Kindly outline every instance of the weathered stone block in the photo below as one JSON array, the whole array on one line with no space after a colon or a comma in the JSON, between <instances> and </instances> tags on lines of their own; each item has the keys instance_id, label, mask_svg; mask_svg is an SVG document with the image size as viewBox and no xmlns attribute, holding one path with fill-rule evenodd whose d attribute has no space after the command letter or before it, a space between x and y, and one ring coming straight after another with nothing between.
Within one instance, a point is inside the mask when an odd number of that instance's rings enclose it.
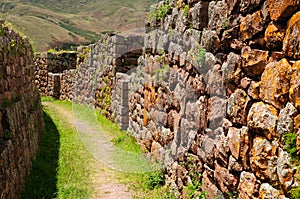
<instances>
[{"instance_id":1,"label":"weathered stone block","mask_svg":"<svg viewBox=\"0 0 300 199\"><path fill-rule=\"evenodd\" d=\"M300 16L300 12L299 12L295 14L294 14L292 18L288 21L288 26L286 32L285 37L283 41L283 51L287 56L292 57L295 59L300 59ZM298 0L298 5L299 7L300 5L300 1ZM296 2L297 0L295 0L292 2Z\"/></svg>"},{"instance_id":2,"label":"weathered stone block","mask_svg":"<svg viewBox=\"0 0 300 199\"><path fill-rule=\"evenodd\" d=\"M290 65L286 59L285 59L280 60L282 61L269 63L266 67L265 71L263 73L261 78L260 91L260 98L266 102L271 104L277 108L282 109L288 101L288 97L289 87L292 69Z\"/></svg>"},{"instance_id":3,"label":"weathered stone block","mask_svg":"<svg viewBox=\"0 0 300 199\"><path fill-rule=\"evenodd\" d=\"M257 197L259 190L260 182L258 181L253 173L243 171L240 176L240 182L238 188L239 194L239 198L247 199L251 199Z\"/></svg>"},{"instance_id":4,"label":"weathered stone block","mask_svg":"<svg viewBox=\"0 0 300 199\"><path fill-rule=\"evenodd\" d=\"M276 125L278 118L278 113L276 109L273 106L262 103L264 102L259 102L254 104L253 104L250 110L247 118L248 124L248 128L259 134L265 135L269 140L273 139L277 137L278 139L278 134L276 131Z\"/></svg>"},{"instance_id":5,"label":"weathered stone block","mask_svg":"<svg viewBox=\"0 0 300 199\"><path fill-rule=\"evenodd\" d=\"M246 71L248 76L254 77L259 75L263 72L268 61L268 51L265 51L256 49L252 49L248 46L247 46L243 48L241 54L242 62L242 66Z\"/></svg>"},{"instance_id":6,"label":"weathered stone block","mask_svg":"<svg viewBox=\"0 0 300 199\"><path fill-rule=\"evenodd\" d=\"M271 19L276 21L287 17L291 16L295 10L299 7L300 3L298 0L268 0L268 3L270 15Z\"/></svg>"},{"instance_id":7,"label":"weathered stone block","mask_svg":"<svg viewBox=\"0 0 300 199\"><path fill-rule=\"evenodd\" d=\"M292 102L299 112L300 110L300 61L298 61L293 64L292 69L293 73L292 73L290 81L289 96L290 101Z\"/></svg>"}]
</instances>

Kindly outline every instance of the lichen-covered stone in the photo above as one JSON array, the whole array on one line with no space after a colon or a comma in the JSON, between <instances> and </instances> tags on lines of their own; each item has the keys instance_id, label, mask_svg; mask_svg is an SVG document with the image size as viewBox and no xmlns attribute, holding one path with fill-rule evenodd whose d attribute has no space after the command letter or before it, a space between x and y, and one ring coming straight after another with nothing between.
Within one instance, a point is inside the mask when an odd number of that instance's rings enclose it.
<instances>
[{"instance_id":1,"label":"lichen-covered stone","mask_svg":"<svg viewBox=\"0 0 300 199\"><path fill-rule=\"evenodd\" d=\"M299 129L300 127L300 114L298 114L298 115L294 117L294 127L295 129Z\"/></svg>"},{"instance_id":2,"label":"lichen-covered stone","mask_svg":"<svg viewBox=\"0 0 300 199\"><path fill-rule=\"evenodd\" d=\"M276 126L278 118L278 114L277 110L273 106L266 104L265 105L262 101L257 103L253 104L250 110L247 118L248 124L248 128L259 134L265 135L269 140L274 139L272 138L278 137L278 135L276 131Z\"/></svg>"},{"instance_id":3,"label":"lichen-covered stone","mask_svg":"<svg viewBox=\"0 0 300 199\"><path fill-rule=\"evenodd\" d=\"M259 93L260 83L262 82L259 82L251 81L250 85L247 91L247 93L252 99L259 100Z\"/></svg>"},{"instance_id":4,"label":"lichen-covered stone","mask_svg":"<svg viewBox=\"0 0 300 199\"><path fill-rule=\"evenodd\" d=\"M228 100L227 107L227 113L233 123L238 124L246 125L247 111L247 105L249 101L249 99L245 91L240 89L238 89L232 94L231 94Z\"/></svg>"},{"instance_id":5,"label":"lichen-covered stone","mask_svg":"<svg viewBox=\"0 0 300 199\"><path fill-rule=\"evenodd\" d=\"M224 81L227 83L228 82L234 82L236 78L236 77L235 73L240 64L240 56L232 52L230 52L227 57L227 59L225 63L224 62L222 66L221 70L222 69Z\"/></svg>"},{"instance_id":6,"label":"lichen-covered stone","mask_svg":"<svg viewBox=\"0 0 300 199\"><path fill-rule=\"evenodd\" d=\"M252 170L252 171L259 179L264 180L271 180L275 177L276 180L277 178L276 168L274 171L274 169L277 164L277 160L276 155L277 146L272 145L268 140L263 137L259 136L256 136L253 141L253 146L251 150L250 161L250 166Z\"/></svg>"},{"instance_id":7,"label":"lichen-covered stone","mask_svg":"<svg viewBox=\"0 0 300 199\"><path fill-rule=\"evenodd\" d=\"M231 152L231 153L235 159L239 159L240 155L241 140L240 129L239 129L232 127L230 127L228 133L228 145Z\"/></svg>"},{"instance_id":8,"label":"lichen-covered stone","mask_svg":"<svg viewBox=\"0 0 300 199\"><path fill-rule=\"evenodd\" d=\"M280 195L280 191L271 186L271 185L267 183L263 183L260 187L259 194L259 198L264 199L278 199Z\"/></svg>"},{"instance_id":9,"label":"lichen-covered stone","mask_svg":"<svg viewBox=\"0 0 300 199\"><path fill-rule=\"evenodd\" d=\"M239 194L239 198L244 199L252 199L256 197L257 197L259 190L260 182L258 181L253 173L243 171L240 176L240 182L238 188Z\"/></svg>"},{"instance_id":10,"label":"lichen-covered stone","mask_svg":"<svg viewBox=\"0 0 300 199\"><path fill-rule=\"evenodd\" d=\"M217 52L221 45L220 40L216 31L214 30L208 30L204 29L202 33L201 41L200 45L206 50L213 53Z\"/></svg>"},{"instance_id":11,"label":"lichen-covered stone","mask_svg":"<svg viewBox=\"0 0 300 199\"><path fill-rule=\"evenodd\" d=\"M262 74L268 61L268 51L265 51L256 49L252 49L248 46L247 46L243 48L241 54L242 62L242 66L246 71L249 76L256 76Z\"/></svg>"},{"instance_id":12,"label":"lichen-covered stone","mask_svg":"<svg viewBox=\"0 0 300 199\"><path fill-rule=\"evenodd\" d=\"M283 50L287 56L292 57L295 59L300 59L300 12L299 12L295 14L294 14L292 18L289 20L287 29L285 37L283 41ZM298 2L298 6L300 6L299 0ZM296 1L298 0L293 0Z\"/></svg>"},{"instance_id":13,"label":"lichen-covered stone","mask_svg":"<svg viewBox=\"0 0 300 199\"><path fill-rule=\"evenodd\" d=\"M290 86L290 80L292 68L286 59L283 59L278 62L274 62L270 63L267 65L265 70L262 75L261 79L260 90L260 98L264 101L271 104L276 107L276 108L281 109L284 107L288 100L288 94Z\"/></svg>"},{"instance_id":14,"label":"lichen-covered stone","mask_svg":"<svg viewBox=\"0 0 300 199\"><path fill-rule=\"evenodd\" d=\"M276 21L280 19L288 17L292 15L294 10L296 10L298 6L299 8L300 2L297 0L268 0L268 3L270 15L271 19Z\"/></svg>"},{"instance_id":15,"label":"lichen-covered stone","mask_svg":"<svg viewBox=\"0 0 300 199\"><path fill-rule=\"evenodd\" d=\"M280 111L279 116L277 127L277 130L280 137L285 133L288 132L292 132L294 129L294 118L295 118L297 114L297 110L296 109L293 105L292 103L287 103L286 107Z\"/></svg>"},{"instance_id":16,"label":"lichen-covered stone","mask_svg":"<svg viewBox=\"0 0 300 199\"><path fill-rule=\"evenodd\" d=\"M278 50L282 48L282 42L284 38L285 34L284 29L280 27L280 25L274 23L270 23L265 32L265 36L264 39L266 43L267 48L271 50L275 50L276 49Z\"/></svg>"},{"instance_id":17,"label":"lichen-covered stone","mask_svg":"<svg viewBox=\"0 0 300 199\"><path fill-rule=\"evenodd\" d=\"M292 68L293 73L292 73L290 81L289 98L290 100L294 105L297 109L299 112L300 110L300 61L296 61L293 65Z\"/></svg>"},{"instance_id":18,"label":"lichen-covered stone","mask_svg":"<svg viewBox=\"0 0 300 199\"><path fill-rule=\"evenodd\" d=\"M240 152L240 158L242 162L242 165L245 170L248 170L250 166L249 165L249 154L250 150L251 136L247 127L243 126L240 130L241 141Z\"/></svg>"},{"instance_id":19,"label":"lichen-covered stone","mask_svg":"<svg viewBox=\"0 0 300 199\"><path fill-rule=\"evenodd\" d=\"M291 161L290 157L287 152L282 149L279 149L279 154L277 164L277 173L278 177L281 187L283 187L284 191L286 192L290 189L294 182L294 180L295 168L292 168L291 165Z\"/></svg>"},{"instance_id":20,"label":"lichen-covered stone","mask_svg":"<svg viewBox=\"0 0 300 199\"><path fill-rule=\"evenodd\" d=\"M263 31L263 26L264 20L261 11L259 10L252 14L253 15L249 14L246 17L242 17L240 21L240 27L241 37L243 41L250 39L255 35L260 32Z\"/></svg>"},{"instance_id":21,"label":"lichen-covered stone","mask_svg":"<svg viewBox=\"0 0 300 199\"><path fill-rule=\"evenodd\" d=\"M216 181L219 185L220 188L223 193L226 193L231 192L237 189L238 183L238 178L229 172L226 168L222 167L217 163L215 161L215 167L214 176Z\"/></svg>"},{"instance_id":22,"label":"lichen-covered stone","mask_svg":"<svg viewBox=\"0 0 300 199\"><path fill-rule=\"evenodd\" d=\"M211 1L209 4L208 14L209 18L208 27L210 29L215 29L218 35L219 35L221 30L225 25L228 26L231 24L225 24L228 23L227 14L227 12L228 8L225 0L221 0L223 1Z\"/></svg>"}]
</instances>

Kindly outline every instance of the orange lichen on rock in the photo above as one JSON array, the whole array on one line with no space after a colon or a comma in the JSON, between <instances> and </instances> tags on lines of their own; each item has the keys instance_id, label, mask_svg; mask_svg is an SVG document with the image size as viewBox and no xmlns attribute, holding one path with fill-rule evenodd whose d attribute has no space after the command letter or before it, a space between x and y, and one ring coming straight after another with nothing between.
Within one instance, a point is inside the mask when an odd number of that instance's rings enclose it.
<instances>
[{"instance_id":1,"label":"orange lichen on rock","mask_svg":"<svg viewBox=\"0 0 300 199\"><path fill-rule=\"evenodd\" d=\"M241 37L244 41L248 39L250 39L257 33L263 30L263 18L260 10L250 15L249 13L246 17L242 17L241 19L240 26Z\"/></svg>"},{"instance_id":2,"label":"orange lichen on rock","mask_svg":"<svg viewBox=\"0 0 300 199\"><path fill-rule=\"evenodd\" d=\"M298 110L299 112L300 110L300 61L298 61L294 63L292 67L293 72L291 76L290 83L289 96L290 100Z\"/></svg>"},{"instance_id":3,"label":"orange lichen on rock","mask_svg":"<svg viewBox=\"0 0 300 199\"><path fill-rule=\"evenodd\" d=\"M300 16L300 12L299 12L295 14L294 14L292 18L288 21L288 26L287 28L285 37L283 41L283 51L287 56L292 57L295 59L300 59Z\"/></svg>"},{"instance_id":4,"label":"orange lichen on rock","mask_svg":"<svg viewBox=\"0 0 300 199\"><path fill-rule=\"evenodd\" d=\"M290 65L286 59L283 59L278 62L274 62L270 63L266 66L265 70L262 75L261 79L260 90L260 96L262 100L273 105L278 109L282 109L287 102L288 100L288 96L291 73L292 69Z\"/></svg>"},{"instance_id":5,"label":"orange lichen on rock","mask_svg":"<svg viewBox=\"0 0 300 199\"><path fill-rule=\"evenodd\" d=\"M268 3L271 20L275 20L276 21L281 18L287 17L293 14L293 10L294 12L300 4L300 1L298 0L268 0Z\"/></svg>"},{"instance_id":6,"label":"orange lichen on rock","mask_svg":"<svg viewBox=\"0 0 300 199\"><path fill-rule=\"evenodd\" d=\"M284 39L285 32L284 31L279 25L272 23L270 23L265 32L265 36L264 39L266 43L267 48L274 50L275 49L281 49L283 39Z\"/></svg>"},{"instance_id":7,"label":"orange lichen on rock","mask_svg":"<svg viewBox=\"0 0 300 199\"><path fill-rule=\"evenodd\" d=\"M268 51L265 51L256 49L252 49L248 46L247 46L242 49L241 59L242 57L242 66L246 71L248 75L253 76L259 75L263 72L268 61Z\"/></svg>"}]
</instances>

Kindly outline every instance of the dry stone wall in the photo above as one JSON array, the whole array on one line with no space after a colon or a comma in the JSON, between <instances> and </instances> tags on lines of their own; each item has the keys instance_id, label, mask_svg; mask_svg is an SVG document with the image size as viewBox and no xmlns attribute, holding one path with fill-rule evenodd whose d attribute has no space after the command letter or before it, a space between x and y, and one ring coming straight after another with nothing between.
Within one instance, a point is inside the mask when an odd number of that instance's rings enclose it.
<instances>
[{"instance_id":1,"label":"dry stone wall","mask_svg":"<svg viewBox=\"0 0 300 199\"><path fill-rule=\"evenodd\" d=\"M63 97L101 109L109 118L115 117L122 128L134 135L141 145L145 153L149 153L163 163L167 185L180 198L195 198L205 192L207 198L289 198L291 189L299 186L299 172L285 146L284 138L287 133L298 136L296 141L298 153L300 152L300 84L299 80L300 68L299 54L300 44L300 4L299 0L257 0L253 1L233 0L202 1L198 0L164 0L151 8L144 41L140 41L141 37L117 35L103 38L95 44L78 49L77 70L64 72L59 83L60 97L63 88L73 94ZM59 85L52 82L56 75L48 72L47 64L36 71L36 80L40 85L41 92L48 92ZM36 63L47 63L44 58L38 58Z\"/></svg>"},{"instance_id":2,"label":"dry stone wall","mask_svg":"<svg viewBox=\"0 0 300 199\"><path fill-rule=\"evenodd\" d=\"M18 198L23 186L24 179L30 172L32 161L37 151L41 135L43 124L43 114L41 109L40 98L34 82L34 74L33 51L31 45L26 37L22 37L14 31L6 26L2 19L0 22L0 66L1 70L0 77L0 177L0 198L14 199Z\"/></svg>"},{"instance_id":3,"label":"dry stone wall","mask_svg":"<svg viewBox=\"0 0 300 199\"><path fill-rule=\"evenodd\" d=\"M121 121L126 117L123 113L120 115L119 114L122 108L118 101L120 98L122 90L118 89L119 80L123 81L122 79L118 79L116 73L125 73L129 72L137 67L137 62L138 58L142 53L143 41L143 37L135 34L131 34L127 35L117 35L109 37L104 37L95 44L78 49L78 67L74 83L74 101L77 102L86 104L91 107L95 107L101 110L103 114L112 119L115 119L124 129L128 124L128 115L127 118L127 124ZM121 118L120 118L121 115L125 117Z\"/></svg>"},{"instance_id":4,"label":"dry stone wall","mask_svg":"<svg viewBox=\"0 0 300 199\"><path fill-rule=\"evenodd\" d=\"M74 79L74 75L77 63L77 52L69 51L71 52L53 52L39 53L35 54L34 58L35 68L35 80L37 87L42 95L51 96L58 99L67 99L72 100L73 95L71 87L73 86L72 81Z\"/></svg>"},{"instance_id":5,"label":"dry stone wall","mask_svg":"<svg viewBox=\"0 0 300 199\"><path fill-rule=\"evenodd\" d=\"M299 171L292 161L284 146L284 135L290 133L300 136L299 123L300 111L299 107L300 87L299 77L300 1L278 0L259 0L255 1L233 0L204 1L196 0L165 0L153 6L149 15L150 19L144 43L144 54L139 59L139 65L134 74L129 77L129 129L141 144L144 150L163 162L166 175L166 184L180 197L196 197L200 192L191 193L188 187L203 181L202 188L198 187L198 191L207 192L207 198L289 198L291 189L299 186Z\"/></svg>"}]
</instances>

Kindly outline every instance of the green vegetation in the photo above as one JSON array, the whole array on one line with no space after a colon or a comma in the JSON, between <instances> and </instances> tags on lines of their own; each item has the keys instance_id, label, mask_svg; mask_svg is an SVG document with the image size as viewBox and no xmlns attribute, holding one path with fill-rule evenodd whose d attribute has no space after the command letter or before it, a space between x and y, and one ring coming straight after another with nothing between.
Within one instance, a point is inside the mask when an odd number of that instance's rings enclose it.
<instances>
[{"instance_id":1,"label":"green vegetation","mask_svg":"<svg viewBox=\"0 0 300 199\"><path fill-rule=\"evenodd\" d=\"M154 16L155 16L156 20L161 21L168 13L170 8L169 7L169 1L167 1L169 0L165 1L162 5L154 7L152 11L152 12L149 13L149 15L150 23L152 21Z\"/></svg>"},{"instance_id":2,"label":"green vegetation","mask_svg":"<svg viewBox=\"0 0 300 199\"><path fill-rule=\"evenodd\" d=\"M299 156L297 153L296 140L297 142L297 134L293 132L286 132L283 137L283 140L284 148L288 153L291 157L292 162L296 167L297 165L297 171L295 177L297 177L300 181L300 161ZM300 198L300 187L297 187L290 190L289 193L291 196L291 198L296 199Z\"/></svg>"},{"instance_id":3,"label":"green vegetation","mask_svg":"<svg viewBox=\"0 0 300 199\"><path fill-rule=\"evenodd\" d=\"M185 5L183 9L184 11L184 16L187 17L188 17L188 13L190 8L189 5Z\"/></svg>"},{"instance_id":4,"label":"green vegetation","mask_svg":"<svg viewBox=\"0 0 300 199\"><path fill-rule=\"evenodd\" d=\"M296 146L297 134L292 132L288 132L284 134L283 139L284 147L285 149L289 154L292 158L292 159L296 160L298 159L297 150Z\"/></svg>"},{"instance_id":5,"label":"green vegetation","mask_svg":"<svg viewBox=\"0 0 300 199\"><path fill-rule=\"evenodd\" d=\"M190 199L196 198L199 199L206 199L206 195L207 193L202 191L202 174L197 172L197 168L196 161L195 157L191 156L188 158L186 165L188 169L189 167L189 172L188 174L191 179L191 183L187 185L184 189L185 190L187 194L187 198ZM185 163L180 163L183 164Z\"/></svg>"},{"instance_id":6,"label":"green vegetation","mask_svg":"<svg viewBox=\"0 0 300 199\"><path fill-rule=\"evenodd\" d=\"M201 66L205 61L205 57L206 51L200 46L198 49L198 51L196 57L196 62L198 66Z\"/></svg>"},{"instance_id":7,"label":"green vegetation","mask_svg":"<svg viewBox=\"0 0 300 199\"><path fill-rule=\"evenodd\" d=\"M57 128L55 124L47 112L44 112L44 122L45 126L44 127L43 134L39 150L35 160L33 161L32 170L30 176L26 179L25 183L25 187L22 194L21 193L21 198L55 198L57 191L56 185L57 181L57 175L58 161L60 142L59 133Z\"/></svg>"},{"instance_id":8,"label":"green vegetation","mask_svg":"<svg viewBox=\"0 0 300 199\"><path fill-rule=\"evenodd\" d=\"M94 168L96 161L84 147L79 139L75 130L54 110L44 107L44 118L45 124L42 137L41 145L35 161L33 162L33 166L31 174L26 180L25 187L21 198L89 198L93 193L93 187L92 182L93 176L96 172ZM54 102L65 107L70 106L70 103L66 102Z\"/></svg>"}]
</instances>

